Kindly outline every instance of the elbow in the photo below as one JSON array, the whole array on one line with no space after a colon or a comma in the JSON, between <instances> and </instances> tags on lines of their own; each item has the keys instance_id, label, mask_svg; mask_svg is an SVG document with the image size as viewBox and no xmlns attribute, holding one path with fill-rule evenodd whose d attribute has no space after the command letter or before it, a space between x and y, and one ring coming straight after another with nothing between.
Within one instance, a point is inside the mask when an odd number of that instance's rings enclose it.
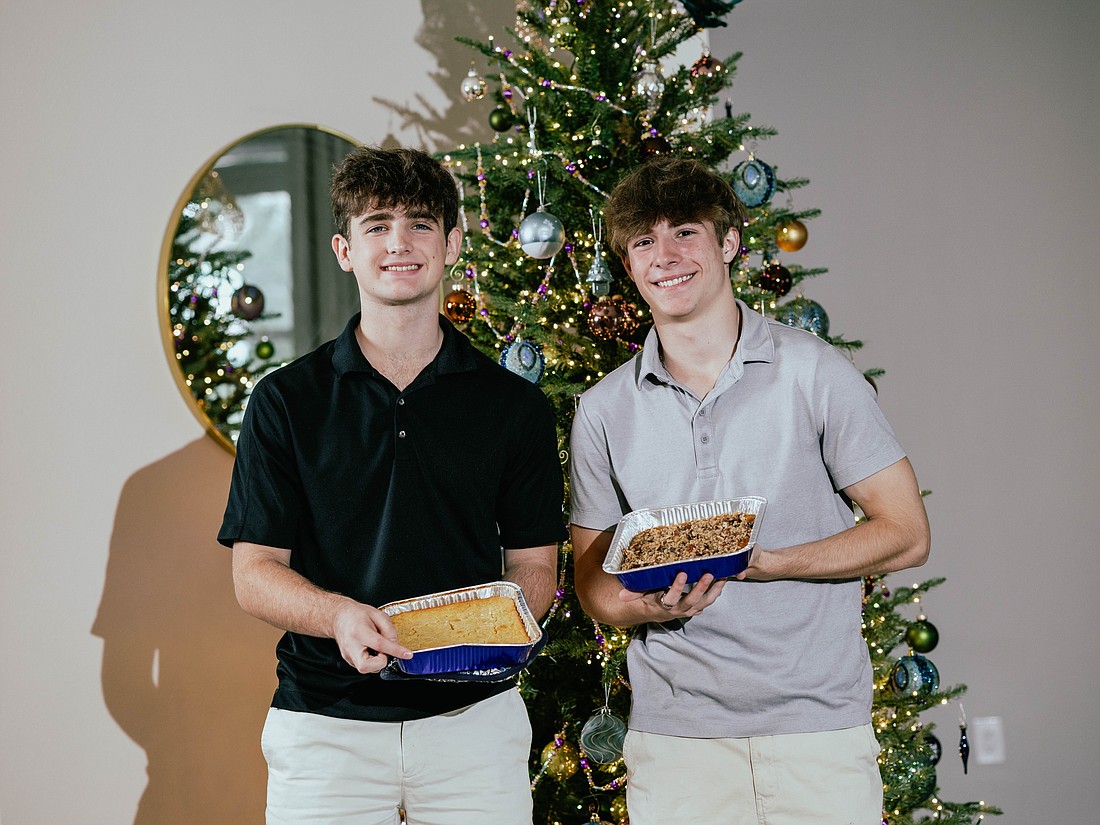
<instances>
[{"instance_id":1,"label":"elbow","mask_svg":"<svg viewBox=\"0 0 1100 825\"><path fill-rule=\"evenodd\" d=\"M909 540L905 543L903 551L899 555L896 563L895 572L900 570L921 567L926 563L929 557L931 544L929 527L926 521L916 526L910 531Z\"/></svg>"}]
</instances>

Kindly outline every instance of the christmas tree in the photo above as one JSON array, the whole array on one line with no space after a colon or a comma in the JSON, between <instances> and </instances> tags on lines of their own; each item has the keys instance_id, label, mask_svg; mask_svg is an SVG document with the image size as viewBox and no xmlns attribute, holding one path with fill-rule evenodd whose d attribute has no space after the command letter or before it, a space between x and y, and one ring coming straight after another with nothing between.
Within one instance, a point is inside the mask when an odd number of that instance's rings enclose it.
<instances>
[{"instance_id":1,"label":"christmas tree","mask_svg":"<svg viewBox=\"0 0 1100 825\"><path fill-rule=\"evenodd\" d=\"M172 331L174 352L183 382L213 427L229 441L236 434L248 395L254 383L273 365L274 346L262 339L253 346L245 342L249 339L251 322L265 316L263 292L243 281L241 271L251 252L237 248L234 242L243 228L244 217L231 194L221 184L216 171L209 172L182 209L167 264L167 311Z\"/></svg>"},{"instance_id":2,"label":"christmas tree","mask_svg":"<svg viewBox=\"0 0 1100 825\"><path fill-rule=\"evenodd\" d=\"M739 53L717 61L703 46L681 67L672 55L690 47L700 30L718 25L737 2L547 0L520 4L506 43L458 38L483 56L488 81L474 63L461 88L468 101L491 95L495 104L488 121L496 136L484 144L463 145L441 155L460 181L468 216L464 252L452 272L443 310L487 353L542 387L555 409L563 461L577 395L638 351L648 326L647 310L619 262L608 257L602 242L601 206L621 176L653 155L670 152L695 158L725 174L750 212L731 277L735 292L753 308L809 331L853 354L861 343L830 333L824 308L795 289L825 269L804 267L784 257L807 243L807 224L819 211L794 208L792 195L809 181L783 176L756 154L759 143L775 133L721 102L721 92L731 84ZM621 746L630 705L625 653L631 632L597 624L583 614L571 590L571 557L565 546L557 598L547 623L550 642L520 683L532 715L534 746L531 763L537 823L624 822L626 817ZM969 823L990 809L980 803L946 803L936 796L934 734L918 720L920 711L961 694L961 686L941 690L927 653L934 628L924 618L909 623L897 611L937 581L891 594L882 581L868 580L864 622L876 678L873 721L883 747L881 762L886 802L884 819L893 825L923 821ZM892 653L908 636L912 651L898 659Z\"/></svg>"}]
</instances>

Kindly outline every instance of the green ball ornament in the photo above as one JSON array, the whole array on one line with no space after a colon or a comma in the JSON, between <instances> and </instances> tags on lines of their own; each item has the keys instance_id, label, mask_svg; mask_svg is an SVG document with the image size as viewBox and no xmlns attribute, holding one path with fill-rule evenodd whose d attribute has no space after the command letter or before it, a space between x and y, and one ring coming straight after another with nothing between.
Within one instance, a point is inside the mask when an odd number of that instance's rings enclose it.
<instances>
[{"instance_id":1,"label":"green ball ornament","mask_svg":"<svg viewBox=\"0 0 1100 825\"><path fill-rule=\"evenodd\" d=\"M509 130L515 123L515 119L512 113L507 107L500 106L493 109L488 116L489 125L497 132L503 132Z\"/></svg>"},{"instance_id":2,"label":"green ball ornament","mask_svg":"<svg viewBox=\"0 0 1100 825\"><path fill-rule=\"evenodd\" d=\"M583 727L579 737L581 748L591 761L599 765L613 764L623 757L623 745L627 731L626 723L614 716L606 706L589 719Z\"/></svg>"},{"instance_id":3,"label":"green ball ornament","mask_svg":"<svg viewBox=\"0 0 1100 825\"><path fill-rule=\"evenodd\" d=\"M265 359L269 359L275 354L275 347L269 340L263 339L256 344L255 353L258 358Z\"/></svg>"},{"instance_id":4,"label":"green ball ornament","mask_svg":"<svg viewBox=\"0 0 1100 825\"><path fill-rule=\"evenodd\" d=\"M906 632L906 641L913 650L919 653L927 653L933 650L938 643L939 634L937 628L931 623L926 620L918 620L909 626Z\"/></svg>"},{"instance_id":5,"label":"green ball ornament","mask_svg":"<svg viewBox=\"0 0 1100 825\"><path fill-rule=\"evenodd\" d=\"M608 147L598 140L596 140L589 146L585 155L580 159L583 166L586 170L597 172L604 171L610 167L612 160L612 155Z\"/></svg>"}]
</instances>

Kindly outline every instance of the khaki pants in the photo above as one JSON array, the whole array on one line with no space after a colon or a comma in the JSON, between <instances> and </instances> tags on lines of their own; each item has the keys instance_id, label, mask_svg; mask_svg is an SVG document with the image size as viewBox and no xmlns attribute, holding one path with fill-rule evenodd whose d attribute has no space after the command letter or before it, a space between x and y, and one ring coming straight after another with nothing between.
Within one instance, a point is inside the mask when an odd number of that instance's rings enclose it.
<instances>
[{"instance_id":1,"label":"khaki pants","mask_svg":"<svg viewBox=\"0 0 1100 825\"><path fill-rule=\"evenodd\" d=\"M517 691L513 689L463 709L425 719L406 722L367 722L332 718L314 714L270 709L261 742L269 766L267 825L393 825L398 822L398 808L405 808L409 825L532 825L532 804L528 766L532 730L525 706Z\"/></svg>"},{"instance_id":2,"label":"khaki pants","mask_svg":"<svg viewBox=\"0 0 1100 825\"><path fill-rule=\"evenodd\" d=\"M623 750L628 770L627 804L631 825L664 825L689 822L693 825L880 825L882 818L882 786L877 760L879 746L869 725L836 731L731 739L695 739L629 731Z\"/></svg>"}]
</instances>

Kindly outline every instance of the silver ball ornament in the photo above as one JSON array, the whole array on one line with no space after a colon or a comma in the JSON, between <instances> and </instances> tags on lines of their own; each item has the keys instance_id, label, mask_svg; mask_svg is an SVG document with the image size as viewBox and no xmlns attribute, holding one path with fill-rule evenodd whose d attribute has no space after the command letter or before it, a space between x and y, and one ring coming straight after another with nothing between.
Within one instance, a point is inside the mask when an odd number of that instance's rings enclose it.
<instances>
[{"instance_id":1,"label":"silver ball ornament","mask_svg":"<svg viewBox=\"0 0 1100 825\"><path fill-rule=\"evenodd\" d=\"M475 67L472 66L467 75L463 80L461 84L461 92L464 98L468 101L472 101L480 99L484 97L486 90L486 81L480 76Z\"/></svg>"},{"instance_id":2,"label":"silver ball ornament","mask_svg":"<svg viewBox=\"0 0 1100 825\"><path fill-rule=\"evenodd\" d=\"M545 259L553 257L563 247L565 239L564 226L557 217L540 207L537 211L523 219L518 228L518 236L521 247L526 254L537 259Z\"/></svg>"}]
</instances>

